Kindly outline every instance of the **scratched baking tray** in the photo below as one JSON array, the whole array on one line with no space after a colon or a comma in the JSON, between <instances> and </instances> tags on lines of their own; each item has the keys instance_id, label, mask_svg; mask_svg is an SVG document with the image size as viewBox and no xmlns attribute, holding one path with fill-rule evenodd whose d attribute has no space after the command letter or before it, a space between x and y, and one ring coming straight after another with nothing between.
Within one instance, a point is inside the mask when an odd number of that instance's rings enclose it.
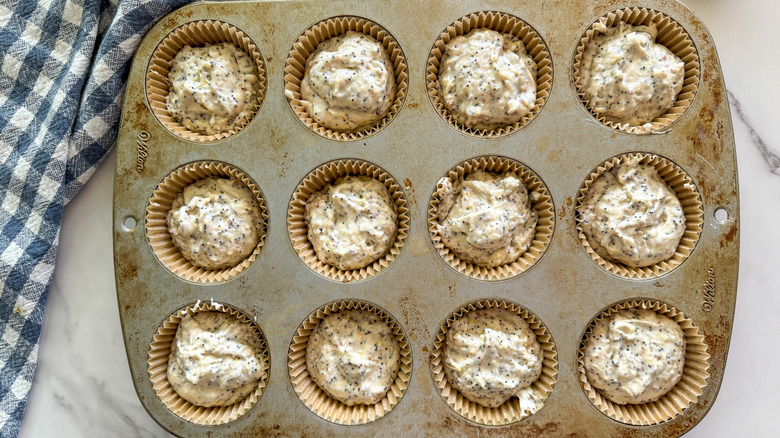
<instances>
[{"instance_id":1,"label":"scratched baking tray","mask_svg":"<svg viewBox=\"0 0 780 438\"><path fill-rule=\"evenodd\" d=\"M141 42L130 72L119 135L114 198L114 257L118 300L125 344L135 388L145 409L164 428L179 436L260 436L273 435L370 436L379 434L476 436L484 434L558 436L567 434L607 436L679 436L695 426L712 406L719 390L727 357L736 296L739 243L739 207L735 149L728 103L716 50L707 28L685 6L670 0L625 2L601 0L588 2L519 0L410 2L391 0L330 1L291 1L196 3L173 12L152 28ZM710 374L702 395L682 415L656 426L629 426L609 419L590 403L578 382L577 351L584 328L595 315L613 302L638 296L669 302L694 321L708 346ZM691 256L670 274L648 280L628 280L605 272L588 257L577 237L574 210L579 187L592 169L611 156L634 151L660 154L679 164L691 177L703 197L704 230ZM667 14L683 26L698 49L701 66L700 88L689 109L664 134L639 136L615 132L594 121L579 102L571 80L571 65L579 38L594 21L614 9L642 5ZM525 420L506 427L484 427L468 421L449 408L434 387L428 358L441 322L464 303L489 296L514 301L535 313L548 326L558 351L558 379L543 408ZM460 17L482 10L502 11L524 19L542 36L553 55L553 85L549 100L539 116L518 133L492 140L472 138L454 130L438 116L425 92L425 71L430 49L442 30ZM478 281L457 273L435 253L426 226L429 199L438 179L462 160L486 154L504 155L527 164L546 183L555 207L555 230L547 252L528 272L506 281ZM296 396L288 377L287 351L294 332L309 312L330 301L346 298L366 300L382 306L397 318L410 339L413 360L410 387L397 407L378 421L358 426L337 426L311 413ZM330 141L311 132L295 117L283 93L283 67L293 43L305 29L325 18L352 14L374 20L390 32L401 45L409 65L409 94L397 117L379 134L354 142ZM407 243L396 262L386 271L364 282L338 283L319 276L302 263L291 246L286 225L288 202L299 181L317 166L337 158L357 158L379 164L403 184L410 206L411 228ZM263 189L269 212L268 236L256 262L236 279L219 285L193 284L171 274L156 259L146 239L143 222L145 208L156 185L181 164L199 160L225 161L245 171ZM212 299L238 307L257 320L269 343L271 364L268 386L259 402L243 417L222 426L198 426L173 415L155 395L147 370L147 354L152 337L163 320L185 304ZM240 28L257 44L264 59L267 77L266 97L256 119L244 131L224 141L206 144L188 142L168 133L150 112L143 81L152 51L169 32L184 23L217 18Z\"/></svg>"}]
</instances>

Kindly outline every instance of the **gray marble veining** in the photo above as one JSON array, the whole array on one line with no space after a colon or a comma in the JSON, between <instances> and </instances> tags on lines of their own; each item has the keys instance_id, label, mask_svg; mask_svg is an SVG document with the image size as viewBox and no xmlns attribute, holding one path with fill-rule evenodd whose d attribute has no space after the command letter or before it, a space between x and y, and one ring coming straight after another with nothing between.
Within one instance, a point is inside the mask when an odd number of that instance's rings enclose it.
<instances>
[{"instance_id":1,"label":"gray marble veining","mask_svg":"<svg viewBox=\"0 0 780 438\"><path fill-rule=\"evenodd\" d=\"M765 143L763 139L749 121L743 111L741 103L732 92L728 91L729 103L732 110L732 115L736 116L738 122L742 123L748 129L752 143L758 150L772 173L780 176L780 157Z\"/></svg>"}]
</instances>

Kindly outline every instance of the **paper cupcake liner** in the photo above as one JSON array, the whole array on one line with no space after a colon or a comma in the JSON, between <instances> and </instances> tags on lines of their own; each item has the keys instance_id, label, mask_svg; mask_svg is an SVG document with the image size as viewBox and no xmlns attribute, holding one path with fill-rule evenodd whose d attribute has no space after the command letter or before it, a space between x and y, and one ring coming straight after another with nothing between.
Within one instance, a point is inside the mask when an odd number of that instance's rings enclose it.
<instances>
[{"instance_id":1,"label":"paper cupcake liner","mask_svg":"<svg viewBox=\"0 0 780 438\"><path fill-rule=\"evenodd\" d=\"M665 422L678 416L701 395L709 377L709 356L704 337L690 319L674 307L656 300L637 298L616 303L604 310L591 321L584 333L578 351L578 369L580 385L592 404L610 418L623 423L634 425L653 425ZM589 383L585 372L584 359L586 344L593 329L598 322L624 309L641 309L652 310L670 318L679 324L683 331L686 343L685 362L681 379L671 390L657 401L640 404L618 404L611 401Z\"/></svg>"},{"instance_id":2,"label":"paper cupcake liner","mask_svg":"<svg viewBox=\"0 0 780 438\"><path fill-rule=\"evenodd\" d=\"M446 322L442 325L438 333L430 356L431 372L434 384L442 398L451 409L466 419L481 425L494 426L504 426L519 422L527 417L523 412L516 397L512 398L500 406L495 408L485 407L466 398L455 388L451 385L445 373L443 353L447 334L455 320L465 316L468 312L479 309L503 309L515 313L524 319L534 332L541 346L543 355L542 373L538 380L530 386L539 400L544 404L552 390L557 380L558 366L557 350L553 339L546 327L533 313L519 305L506 300L494 299L485 299L466 304L447 318Z\"/></svg>"},{"instance_id":3,"label":"paper cupcake liner","mask_svg":"<svg viewBox=\"0 0 780 438\"><path fill-rule=\"evenodd\" d=\"M500 174L510 172L515 173L521 178L527 189L532 208L536 210L538 217L535 234L530 247L514 262L493 268L482 267L462 260L442 242L437 226L438 222L437 209L441 201L440 196L443 186L439 183L430 198L428 214L428 231L434 247L443 260L460 273L469 277L482 280L501 280L517 276L531 268L543 255L550 243L555 226L555 214L552 199L543 181L531 170L519 161L500 156L481 156L464 161L449 171L445 176L454 182L468 174L481 170Z\"/></svg>"},{"instance_id":4,"label":"paper cupcake liner","mask_svg":"<svg viewBox=\"0 0 780 438\"><path fill-rule=\"evenodd\" d=\"M703 214L702 201L696 186L686 172L676 164L667 158L658 155L643 153L628 153L616 156L606 161L593 170L580 188L576 206L576 216L578 237L588 255L602 268L609 272L623 277L641 279L654 278L670 272L680 265L688 258L695 248L702 231L703 223ZM592 183L603 173L634 158L639 158L639 164L654 166L660 177L675 194L681 203L685 220L686 228L677 247L673 256L668 259L646 267L632 267L605 259L592 248L585 235L580 222L580 212L581 204L587 194Z\"/></svg>"},{"instance_id":5,"label":"paper cupcake liner","mask_svg":"<svg viewBox=\"0 0 780 438\"><path fill-rule=\"evenodd\" d=\"M631 7L611 12L600 18L589 27L581 38L576 50L572 69L573 81L579 98L581 102L594 118L611 129L633 134L645 134L664 131L687 110L690 106L697 92L700 79L700 66L698 52L691 38L681 25L665 14L651 9L636 7ZM594 30L595 24L602 24L608 28L615 27L620 20L631 25L655 25L658 30L656 43L666 47L684 62L685 71L683 85L674 105L664 114L652 121L649 128L643 126L635 126L610 120L605 116L597 114L591 110L590 104L585 95L581 81L580 70L584 51L591 38L601 33Z\"/></svg>"},{"instance_id":6,"label":"paper cupcake liner","mask_svg":"<svg viewBox=\"0 0 780 438\"><path fill-rule=\"evenodd\" d=\"M163 322L154 335L150 345L147 360L149 377L155 392L163 404L175 415L186 421L201 425L212 425L225 424L238 418L245 414L258 402L267 384L270 367L270 357L266 340L262 331L247 315L231 306L215 302L198 302L184 307L171 314L168 319ZM171 386L167 376L167 370L171 348L178 327L183 317L187 314L194 314L201 311L212 311L226 313L236 318L243 323L251 325L259 338L263 359L261 363L265 373L258 383L258 387L243 400L228 406L202 407L194 405L179 396Z\"/></svg>"},{"instance_id":7,"label":"paper cupcake liner","mask_svg":"<svg viewBox=\"0 0 780 438\"><path fill-rule=\"evenodd\" d=\"M394 178L383 169L376 165L365 161L353 159L345 159L331 161L320 166L308 174L300 183L293 194L289 205L287 218L289 238L298 257L315 272L327 278L341 282L347 282L370 278L387 269L397 258L406 242L410 226L410 218L407 201L402 189ZM397 215L397 230L395 240L384 255L362 269L345 270L326 264L319 260L307 235L308 229L305 219L305 205L311 195L320 191L341 177L349 175L361 175L373 178L384 184L394 202L394 208Z\"/></svg>"},{"instance_id":8,"label":"paper cupcake liner","mask_svg":"<svg viewBox=\"0 0 780 438\"><path fill-rule=\"evenodd\" d=\"M209 161L189 163L177 169L167 176L154 190L146 210L145 223L146 236L155 256L161 264L176 276L195 283L220 283L230 280L248 268L256 259L264 244L268 226L268 216L264 197L258 186L240 170L225 163ZM253 252L236 266L220 269L207 269L195 265L183 256L181 252L174 244L169 231L166 218L174 200L189 184L209 177L226 177L239 180L252 191L259 207L261 220L258 231L259 241Z\"/></svg>"},{"instance_id":9,"label":"paper cupcake liner","mask_svg":"<svg viewBox=\"0 0 780 438\"><path fill-rule=\"evenodd\" d=\"M412 358L408 339L400 325L390 313L374 304L358 300L339 300L327 304L314 311L299 325L291 342L288 353L288 371L295 392L307 408L324 420L343 425L352 425L365 424L376 420L388 414L402 399L408 387L411 376ZM309 338L315 327L328 315L346 310L364 310L376 314L389 325L400 347L400 367L396 378L384 398L372 405L357 405L349 406L330 397L310 377L306 363L306 349Z\"/></svg>"},{"instance_id":10,"label":"paper cupcake liner","mask_svg":"<svg viewBox=\"0 0 780 438\"><path fill-rule=\"evenodd\" d=\"M307 29L297 40L290 51L284 67L284 83L285 95L294 113L305 126L313 132L328 139L346 141L358 140L375 134L388 125L398 114L406 98L408 87L408 68L406 58L395 38L386 30L374 22L363 18L351 16L340 16L324 20ZM396 86L396 91L393 103L385 116L367 128L359 131L338 131L319 125L308 113L302 103L300 87L305 71L308 58L316 49L320 43L349 32L354 31L370 36L382 45L390 58L390 63L393 67Z\"/></svg>"},{"instance_id":11,"label":"paper cupcake liner","mask_svg":"<svg viewBox=\"0 0 780 438\"><path fill-rule=\"evenodd\" d=\"M241 30L225 22L208 20L188 23L172 31L156 48L149 63L146 78L146 90L148 103L157 120L171 133L184 139L197 142L211 142L227 138L243 130L250 121L255 118L265 95L266 79L263 60L255 43ZM178 52L186 45L199 47L221 43L231 43L245 52L254 60L258 80L256 101L251 115L226 132L208 135L192 131L180 124L168 111L166 101L170 87L168 76L173 60Z\"/></svg>"},{"instance_id":12,"label":"paper cupcake liner","mask_svg":"<svg viewBox=\"0 0 780 438\"><path fill-rule=\"evenodd\" d=\"M551 90L553 79L553 65L549 50L539 34L529 25L519 18L505 13L492 11L485 11L467 15L448 26L434 43L429 56L426 67L426 83L429 99L441 118L457 130L469 136L481 138L495 138L511 134L524 127L539 115L547 101ZM476 29L489 29L500 33L513 35L522 41L529 56L535 61L537 69L536 81L537 87L537 97L534 106L529 113L519 121L506 126L493 129L478 129L470 128L457 121L449 112L440 96L439 69L446 45L457 36L465 35Z\"/></svg>"}]
</instances>

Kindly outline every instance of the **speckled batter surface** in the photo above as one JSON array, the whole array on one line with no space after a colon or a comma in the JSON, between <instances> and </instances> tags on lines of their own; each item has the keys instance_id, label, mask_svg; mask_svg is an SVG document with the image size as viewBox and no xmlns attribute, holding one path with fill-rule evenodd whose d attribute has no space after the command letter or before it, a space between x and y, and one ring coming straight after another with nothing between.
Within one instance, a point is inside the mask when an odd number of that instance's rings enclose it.
<instances>
[{"instance_id":1,"label":"speckled batter surface","mask_svg":"<svg viewBox=\"0 0 780 438\"><path fill-rule=\"evenodd\" d=\"M613 402L621 404L629 403L634 404L650 402L660 398L675 386L682 376L685 360L685 339L681 327L673 320L652 310L638 309L627 309L618 312L598 322L587 342L585 349L585 371L589 382Z\"/></svg>"},{"instance_id":2,"label":"speckled batter surface","mask_svg":"<svg viewBox=\"0 0 780 438\"><path fill-rule=\"evenodd\" d=\"M447 178L442 178L439 183L442 188L439 192L440 202L437 210L438 222L437 228L443 243L464 261L491 268L515 261L529 248L534 236L538 217L536 210L532 208L530 197L522 180L518 175L510 173L498 174L478 170L454 182Z\"/></svg>"},{"instance_id":3,"label":"speckled batter surface","mask_svg":"<svg viewBox=\"0 0 780 438\"><path fill-rule=\"evenodd\" d=\"M313 331L308 341L306 352L306 363L309 374L316 384L330 396L349 406L360 404L373 404L379 402L384 397L397 376L400 365L400 347L389 325L373 312L362 310L343 310L325 317Z\"/></svg>"},{"instance_id":4,"label":"speckled batter surface","mask_svg":"<svg viewBox=\"0 0 780 438\"><path fill-rule=\"evenodd\" d=\"M684 63L667 48L654 42L658 31L654 26L632 26L620 21L617 26L608 29L599 23L593 27L599 34L592 38L583 52L581 74L584 93L592 111L612 121L632 125L641 125L651 122L674 105L677 96L682 88L685 74Z\"/></svg>"},{"instance_id":5,"label":"speckled batter surface","mask_svg":"<svg viewBox=\"0 0 780 438\"><path fill-rule=\"evenodd\" d=\"M368 126L384 117L390 108L394 99L396 86L394 72L388 56L383 46L371 37L362 33L350 31L343 35L332 38L322 43L309 57L301 84L302 103L314 121L320 125L334 130L343 131L359 130Z\"/></svg>"},{"instance_id":6,"label":"speckled batter surface","mask_svg":"<svg viewBox=\"0 0 780 438\"><path fill-rule=\"evenodd\" d=\"M365 176L348 176L339 179L321 191L312 195L306 202L305 217L308 230L308 238L319 260L327 264L342 270L361 269L384 255L395 240L397 228L397 218L389 192L385 185L378 180Z\"/></svg>"},{"instance_id":7,"label":"speckled batter surface","mask_svg":"<svg viewBox=\"0 0 780 438\"><path fill-rule=\"evenodd\" d=\"M456 319L447 333L443 356L445 373L450 383L468 399L486 407L499 407L512 397L520 398L520 407L525 415L530 415L541 407L541 401L530 386L541 376L543 359L541 345L526 321L517 314L504 309L491 308L471 311Z\"/></svg>"},{"instance_id":8,"label":"speckled batter surface","mask_svg":"<svg viewBox=\"0 0 780 438\"><path fill-rule=\"evenodd\" d=\"M266 374L260 340L251 326L226 313L203 311L184 316L179 324L172 346L168 364L167 376L172 388L184 399L195 405L206 407L231 405L242 400L257 388L258 383Z\"/></svg>"},{"instance_id":9,"label":"speckled batter surface","mask_svg":"<svg viewBox=\"0 0 780 438\"><path fill-rule=\"evenodd\" d=\"M174 244L181 252L182 256L191 261L194 265L209 269L219 269L235 266L252 253L259 242L262 220L259 207L252 191L236 179L211 177L191 183L175 198L167 217L168 228Z\"/></svg>"},{"instance_id":10,"label":"speckled batter surface","mask_svg":"<svg viewBox=\"0 0 780 438\"><path fill-rule=\"evenodd\" d=\"M176 55L172 62L169 74L170 89L166 99L168 112L180 123L189 130L203 134L216 134L228 131L239 124L247 121L255 107L258 93L259 81L254 61L243 51L228 42L202 47L184 46Z\"/></svg>"},{"instance_id":11,"label":"speckled batter surface","mask_svg":"<svg viewBox=\"0 0 780 438\"><path fill-rule=\"evenodd\" d=\"M653 166L640 164L639 159L632 159L602 174L594 181L579 208L580 225L590 245L601 257L633 267L645 267L668 259L673 256L685 230L685 216L679 199L660 177Z\"/></svg>"},{"instance_id":12,"label":"speckled batter surface","mask_svg":"<svg viewBox=\"0 0 780 438\"><path fill-rule=\"evenodd\" d=\"M453 38L446 46L441 62L439 77L442 98L445 106L457 121L468 127L476 129L493 129L497 127L509 125L520 120L532 110L536 100L536 64L526 52L523 42L509 34L502 34L488 29L477 29L466 35Z\"/></svg>"}]
</instances>

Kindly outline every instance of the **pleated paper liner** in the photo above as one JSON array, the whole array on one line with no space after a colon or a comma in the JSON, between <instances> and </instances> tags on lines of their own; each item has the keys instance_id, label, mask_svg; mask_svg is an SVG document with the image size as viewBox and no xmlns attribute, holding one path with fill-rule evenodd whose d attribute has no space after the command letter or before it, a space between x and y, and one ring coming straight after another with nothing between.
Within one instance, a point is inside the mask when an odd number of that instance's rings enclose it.
<instances>
[{"instance_id":1,"label":"pleated paper liner","mask_svg":"<svg viewBox=\"0 0 780 438\"><path fill-rule=\"evenodd\" d=\"M160 326L154 335L150 346L147 360L149 377L155 392L162 402L172 413L186 421L202 425L213 425L224 424L234 420L245 414L258 402L267 384L270 366L270 357L266 340L261 330L247 315L231 306L215 302L204 302L198 301L175 312ZM173 341L180 322L186 314L194 314L202 311L209 311L225 313L236 318L242 323L251 325L258 337L262 358L261 365L265 374L260 380L256 389L243 400L228 406L203 407L194 405L179 396L171 386L167 376L167 369Z\"/></svg>"},{"instance_id":2,"label":"pleated paper liner","mask_svg":"<svg viewBox=\"0 0 780 438\"><path fill-rule=\"evenodd\" d=\"M664 157L653 154L636 152L616 156L604 162L591 172L580 188L576 206L577 231L579 239L591 259L608 272L627 278L644 279L657 277L670 272L680 265L688 258L695 248L701 234L703 225L703 217L702 200L695 185L686 172L675 163ZM605 259L592 248L585 235L580 223L581 205L592 183L603 173L611 170L621 164L635 158L639 158L639 164L648 165L654 167L662 179L680 201L685 219L685 230L673 256L668 259L646 267L631 267L618 262Z\"/></svg>"},{"instance_id":3,"label":"pleated paper liner","mask_svg":"<svg viewBox=\"0 0 780 438\"><path fill-rule=\"evenodd\" d=\"M401 326L389 312L372 303L363 301L346 299L332 302L322 306L313 312L300 324L293 337L288 352L288 369L293 388L303 404L315 414L327 421L343 425L357 425L372 422L388 414L402 399L408 387L411 376L412 358L408 339ZM363 310L376 314L388 324L400 346L400 364L398 374L384 398L372 405L357 404L350 406L332 398L315 383L309 375L306 363L306 349L309 338L315 327L327 316L340 311Z\"/></svg>"},{"instance_id":4,"label":"pleated paper liner","mask_svg":"<svg viewBox=\"0 0 780 438\"><path fill-rule=\"evenodd\" d=\"M313 271L329 279L341 282L347 282L370 278L387 269L399 255L406 241L410 226L410 218L407 201L402 189L394 178L382 168L370 162L353 159L343 159L329 162L318 167L311 172L300 182L292 196L288 209L287 219L289 238L298 257ZM307 234L308 229L305 219L306 202L312 194L319 192L342 176L367 176L375 179L384 184L394 202L394 210L397 216L397 229L395 239L385 255L361 269L343 270L320 261L313 248Z\"/></svg>"},{"instance_id":5,"label":"pleated paper liner","mask_svg":"<svg viewBox=\"0 0 780 438\"><path fill-rule=\"evenodd\" d=\"M284 73L284 88L287 99L294 113L306 127L315 133L328 139L346 141L358 140L375 134L388 125L397 115L403 105L407 95L409 73L406 58L399 44L389 32L374 22L363 18L351 16L338 16L321 21L305 31L294 44L285 63ZM369 126L356 131L338 131L319 125L308 113L302 102L300 87L309 57L317 49L318 45L330 39L347 33L350 30L370 36L384 47L392 65L396 88L394 101L385 116Z\"/></svg>"},{"instance_id":6,"label":"pleated paper liner","mask_svg":"<svg viewBox=\"0 0 780 438\"><path fill-rule=\"evenodd\" d=\"M268 215L263 194L255 183L240 170L226 163L211 161L203 161L187 164L180 167L167 176L154 190L146 210L145 223L146 236L155 256L162 265L175 275L185 280L197 283L220 283L230 280L248 268L256 259L264 244L268 225ZM239 180L252 191L260 211L261 222L257 224L259 241L252 253L235 266L221 269L209 269L197 266L184 257L181 252L174 244L168 228L166 218L174 200L178 194L182 193L185 187L195 182L210 177L222 177Z\"/></svg>"},{"instance_id":7,"label":"pleated paper liner","mask_svg":"<svg viewBox=\"0 0 780 438\"><path fill-rule=\"evenodd\" d=\"M604 310L591 321L584 333L578 351L578 369L580 385L592 404L610 418L623 423L634 425L654 425L670 420L683 413L686 408L697 401L707 383L709 376L709 354L703 337L691 320L673 306L656 300L637 298L616 303ZM651 310L670 318L679 324L683 331L686 343L685 362L681 379L669 392L656 401L642 404L618 404L611 401L589 383L584 369L584 357L586 344L597 322L625 309L642 309Z\"/></svg>"},{"instance_id":8,"label":"pleated paper liner","mask_svg":"<svg viewBox=\"0 0 780 438\"><path fill-rule=\"evenodd\" d=\"M469 400L450 384L444 370L445 365L443 356L447 333L455 320L466 316L469 312L479 309L505 309L520 316L529 324L542 348L542 375L530 386L537 398L543 405L549 395L552 391L557 379L558 367L557 350L553 339L546 327L533 313L519 305L509 301L500 299L483 299L466 304L449 316L438 332L430 357L431 361L431 372L434 384L442 398L450 408L466 419L481 425L494 426L504 426L516 423L527 417L523 412L517 397L512 398L497 408L489 408Z\"/></svg>"},{"instance_id":9,"label":"pleated paper liner","mask_svg":"<svg viewBox=\"0 0 780 438\"><path fill-rule=\"evenodd\" d=\"M528 270L540 259L550 244L555 224L554 206L550 195L543 181L531 170L519 161L507 157L487 155L466 160L453 168L444 176L454 182L471 173L482 170L499 174L511 172L517 174L526 186L532 208L536 210L538 218L534 237L528 250L513 262L493 268L482 267L462 260L442 242L437 226L438 222L437 210L441 201L440 196L443 186L438 183L429 202L428 219L429 234L435 249L445 262L462 274L472 278L483 280L500 280L514 277Z\"/></svg>"},{"instance_id":10,"label":"pleated paper liner","mask_svg":"<svg viewBox=\"0 0 780 438\"><path fill-rule=\"evenodd\" d=\"M486 11L467 15L448 26L434 43L426 65L426 82L429 99L441 118L457 130L469 136L481 138L494 138L508 135L524 127L539 115L548 99L553 81L553 65L549 50L539 34L529 25L518 17L500 12ZM528 54L535 61L537 70L536 79L537 95L535 104L531 111L519 121L511 124L493 129L473 129L459 122L449 112L441 98L439 71L446 44L458 36L465 35L476 29L489 29L500 33L513 35L522 41Z\"/></svg>"},{"instance_id":11,"label":"pleated paper liner","mask_svg":"<svg viewBox=\"0 0 780 438\"><path fill-rule=\"evenodd\" d=\"M651 9L636 7L631 7L611 12L600 18L589 27L581 38L576 50L572 70L573 80L579 99L593 117L606 126L612 129L633 134L645 134L664 131L688 109L697 92L700 79L700 64L697 50L691 38L682 26L670 17L660 12ZM620 21L633 25L655 25L658 30L658 34L655 42L664 46L684 62L684 75L683 86L672 108L651 122L650 127L631 125L612 120L607 116L599 115L592 111L590 103L586 100L580 70L584 51L592 37L601 34L593 28L598 24L602 24L608 28L616 27Z\"/></svg>"},{"instance_id":12,"label":"pleated paper liner","mask_svg":"<svg viewBox=\"0 0 780 438\"><path fill-rule=\"evenodd\" d=\"M157 120L171 133L184 139L196 142L211 142L227 138L243 130L256 115L264 98L266 85L266 75L262 57L255 43L241 30L225 22L209 20L189 23L176 29L163 39L153 53L146 75L146 89L148 102ZM176 54L185 46L200 47L221 43L231 43L248 54L254 62L256 69L255 73L258 79L256 86L257 95L251 116L237 123L229 131L209 135L189 130L171 116L167 108L166 101L170 89L169 72Z\"/></svg>"}]
</instances>

